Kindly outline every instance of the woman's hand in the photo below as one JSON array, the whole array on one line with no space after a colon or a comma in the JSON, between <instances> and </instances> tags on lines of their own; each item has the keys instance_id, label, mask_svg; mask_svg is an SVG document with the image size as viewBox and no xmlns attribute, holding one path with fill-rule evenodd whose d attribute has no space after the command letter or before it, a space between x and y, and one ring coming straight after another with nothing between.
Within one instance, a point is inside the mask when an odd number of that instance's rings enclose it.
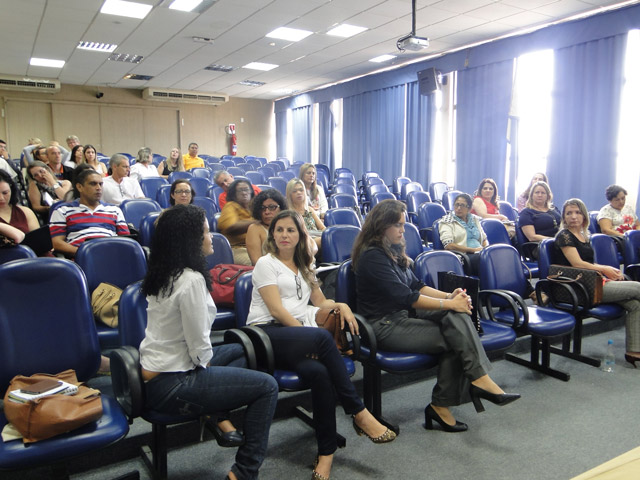
<instances>
[{"instance_id":1,"label":"woman's hand","mask_svg":"<svg viewBox=\"0 0 640 480\"><path fill-rule=\"evenodd\" d=\"M55 185L57 181L54 177L49 171L45 171L43 174L44 184L48 185L49 186L53 186Z\"/></svg>"},{"instance_id":2,"label":"woman's hand","mask_svg":"<svg viewBox=\"0 0 640 480\"><path fill-rule=\"evenodd\" d=\"M620 270L610 266L604 266L601 273L605 275L608 279L615 280L622 280L625 278L624 277Z\"/></svg>"},{"instance_id":3,"label":"woman's hand","mask_svg":"<svg viewBox=\"0 0 640 480\"><path fill-rule=\"evenodd\" d=\"M480 246L481 247L476 247L472 249L472 252L478 252L482 251L484 247Z\"/></svg>"},{"instance_id":4,"label":"woman's hand","mask_svg":"<svg viewBox=\"0 0 640 480\"><path fill-rule=\"evenodd\" d=\"M509 220L505 215L499 214L497 215L496 215L499 220L505 222L503 221L507 221Z\"/></svg>"},{"instance_id":5,"label":"woman's hand","mask_svg":"<svg viewBox=\"0 0 640 480\"><path fill-rule=\"evenodd\" d=\"M447 299L452 299L456 297L458 295L465 292L462 288L458 288L449 294L449 295Z\"/></svg>"},{"instance_id":6,"label":"woman's hand","mask_svg":"<svg viewBox=\"0 0 640 480\"><path fill-rule=\"evenodd\" d=\"M472 308L471 298L467 294L463 292L459 292L455 297L449 300L448 309L461 313L471 314L471 306Z\"/></svg>"},{"instance_id":7,"label":"woman's hand","mask_svg":"<svg viewBox=\"0 0 640 480\"><path fill-rule=\"evenodd\" d=\"M336 303L334 309L338 309L340 313L341 325L341 329L344 329L345 322L348 326L350 331L353 335L359 335L359 327L357 321L350 308L347 304L341 303Z\"/></svg>"}]
</instances>

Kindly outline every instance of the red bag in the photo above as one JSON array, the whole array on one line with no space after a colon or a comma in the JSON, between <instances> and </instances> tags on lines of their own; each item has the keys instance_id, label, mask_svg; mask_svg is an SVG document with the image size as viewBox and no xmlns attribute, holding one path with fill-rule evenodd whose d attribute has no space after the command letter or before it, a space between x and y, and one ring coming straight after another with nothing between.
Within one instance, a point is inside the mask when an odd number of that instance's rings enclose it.
<instances>
[{"instance_id":1,"label":"red bag","mask_svg":"<svg viewBox=\"0 0 640 480\"><path fill-rule=\"evenodd\" d=\"M212 279L212 291L210 292L216 306L225 306L234 307L234 292L235 284L239 276L246 272L252 271L254 267L234 264L219 264L212 268L210 272Z\"/></svg>"}]
</instances>

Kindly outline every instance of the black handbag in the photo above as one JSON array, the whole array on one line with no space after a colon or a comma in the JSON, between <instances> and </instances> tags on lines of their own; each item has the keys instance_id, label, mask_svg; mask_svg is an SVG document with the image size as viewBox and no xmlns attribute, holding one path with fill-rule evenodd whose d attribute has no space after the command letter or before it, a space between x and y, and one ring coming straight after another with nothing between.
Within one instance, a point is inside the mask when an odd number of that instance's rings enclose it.
<instances>
[{"instance_id":1,"label":"black handbag","mask_svg":"<svg viewBox=\"0 0 640 480\"><path fill-rule=\"evenodd\" d=\"M564 303L573 303L570 293L562 288L554 288L554 283L559 284L561 283L572 287L575 292L578 299L578 305L589 308L602 302L603 287L604 281L602 274L594 270L584 269L560 265L550 265L547 279L550 281L550 291L552 299L557 302Z\"/></svg>"},{"instance_id":2,"label":"black handbag","mask_svg":"<svg viewBox=\"0 0 640 480\"><path fill-rule=\"evenodd\" d=\"M439 271L438 274L438 289L445 292L453 292L455 289L460 288L466 290L466 294L470 296L472 302L471 319L478 334L481 335L484 333L478 317L477 305L478 305L479 280L475 278L456 274L452 272Z\"/></svg>"}]
</instances>

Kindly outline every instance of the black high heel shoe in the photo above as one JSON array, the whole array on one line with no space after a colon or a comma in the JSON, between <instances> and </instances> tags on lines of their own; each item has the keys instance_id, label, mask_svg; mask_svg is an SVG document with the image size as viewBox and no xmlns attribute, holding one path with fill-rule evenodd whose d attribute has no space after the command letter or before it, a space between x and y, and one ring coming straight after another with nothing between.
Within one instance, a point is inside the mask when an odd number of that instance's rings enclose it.
<instances>
[{"instance_id":1,"label":"black high heel shoe","mask_svg":"<svg viewBox=\"0 0 640 480\"><path fill-rule=\"evenodd\" d=\"M483 398L499 406L503 406L520 398L521 394L507 393L497 394L491 393L472 384L470 388L470 395L477 413L483 412L485 410L480 399Z\"/></svg>"},{"instance_id":2,"label":"black high heel shoe","mask_svg":"<svg viewBox=\"0 0 640 480\"><path fill-rule=\"evenodd\" d=\"M457 421L456 421L455 425L450 425L445 422L444 421L433 408L430 403L425 409L425 421L424 428L428 430L433 430L433 421L435 420L441 427L443 431L455 433L456 432L462 432L468 430L467 424Z\"/></svg>"},{"instance_id":3,"label":"black high heel shoe","mask_svg":"<svg viewBox=\"0 0 640 480\"><path fill-rule=\"evenodd\" d=\"M244 445L245 439L243 435L236 430L228 432L223 432L217 424L215 424L213 429L213 433L216 440L219 446L224 447L238 447Z\"/></svg>"},{"instance_id":4,"label":"black high heel shoe","mask_svg":"<svg viewBox=\"0 0 640 480\"><path fill-rule=\"evenodd\" d=\"M633 368L637 368L636 366L636 362L640 362L640 357L636 357L635 355L632 355L625 353L625 360L633 365Z\"/></svg>"}]
</instances>

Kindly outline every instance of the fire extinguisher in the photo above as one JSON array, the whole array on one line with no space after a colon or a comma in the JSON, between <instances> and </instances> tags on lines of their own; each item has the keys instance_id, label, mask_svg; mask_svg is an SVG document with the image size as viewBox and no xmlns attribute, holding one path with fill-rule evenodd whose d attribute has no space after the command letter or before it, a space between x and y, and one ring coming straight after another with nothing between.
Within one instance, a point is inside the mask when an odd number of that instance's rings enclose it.
<instances>
[{"instance_id":1,"label":"fire extinguisher","mask_svg":"<svg viewBox=\"0 0 640 480\"><path fill-rule=\"evenodd\" d=\"M237 142L236 129L235 124L229 124L228 127L228 133L230 136L230 153L233 157L237 155Z\"/></svg>"}]
</instances>

